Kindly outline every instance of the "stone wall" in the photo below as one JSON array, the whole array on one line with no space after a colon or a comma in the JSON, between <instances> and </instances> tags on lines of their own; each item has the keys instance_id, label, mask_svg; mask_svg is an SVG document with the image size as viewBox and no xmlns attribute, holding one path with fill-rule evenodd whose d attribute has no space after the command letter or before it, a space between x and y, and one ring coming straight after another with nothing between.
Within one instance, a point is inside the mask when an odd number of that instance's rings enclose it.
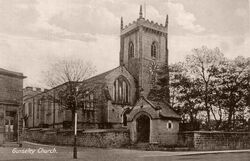
<instances>
[{"instance_id":1,"label":"stone wall","mask_svg":"<svg viewBox=\"0 0 250 161\"><path fill-rule=\"evenodd\" d=\"M10 71L0 68L0 146L6 141L12 141L17 138L17 127L18 123L16 115L18 111L17 110L20 105L22 105L23 91L22 93L23 85L23 79L25 78L22 73L18 73ZM9 132L5 131L5 126L6 120L9 120L13 126L13 131Z\"/></svg>"},{"instance_id":2,"label":"stone wall","mask_svg":"<svg viewBox=\"0 0 250 161\"><path fill-rule=\"evenodd\" d=\"M123 129L107 129L103 130L82 131L78 131L77 138L77 145L80 146L90 147L111 148L109 147L116 148L121 147L129 144L130 143L129 134L127 130ZM52 130L48 129L29 129L31 130L26 130L24 131L22 140L41 143L49 144L62 145L73 145L73 132L69 130L57 131Z\"/></svg>"},{"instance_id":3,"label":"stone wall","mask_svg":"<svg viewBox=\"0 0 250 161\"><path fill-rule=\"evenodd\" d=\"M196 131L192 132L185 132L179 133L178 141L179 145L186 146L192 149L197 150L219 150L240 149L250 149L250 132L220 132L200 131Z\"/></svg>"},{"instance_id":4,"label":"stone wall","mask_svg":"<svg viewBox=\"0 0 250 161\"><path fill-rule=\"evenodd\" d=\"M0 101L3 102L14 103L18 103L22 102L22 96L23 80L17 76L11 76L5 75L0 72Z\"/></svg>"}]
</instances>

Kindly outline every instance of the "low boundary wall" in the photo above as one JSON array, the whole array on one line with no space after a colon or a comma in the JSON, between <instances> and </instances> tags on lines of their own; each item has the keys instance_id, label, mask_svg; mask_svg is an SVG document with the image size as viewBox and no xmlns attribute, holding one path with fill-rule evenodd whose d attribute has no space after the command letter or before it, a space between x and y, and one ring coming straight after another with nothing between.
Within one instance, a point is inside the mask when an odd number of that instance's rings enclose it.
<instances>
[{"instance_id":1,"label":"low boundary wall","mask_svg":"<svg viewBox=\"0 0 250 161\"><path fill-rule=\"evenodd\" d=\"M124 129L103 129L105 130L99 129L101 130L82 131L78 131L77 136L77 146L94 147L106 148L113 147L121 147L129 144L130 143L130 139L128 130ZM74 138L73 137L73 131L71 130L65 130L57 131L49 129L28 129L30 130L25 130L22 136L22 140L40 143L59 145L73 145Z\"/></svg>"},{"instance_id":2,"label":"low boundary wall","mask_svg":"<svg viewBox=\"0 0 250 161\"><path fill-rule=\"evenodd\" d=\"M219 150L240 149L250 149L250 132L224 132L204 131L193 131L191 132L183 132L179 133L178 139L178 143L179 145L189 147L190 149L197 150Z\"/></svg>"}]
</instances>

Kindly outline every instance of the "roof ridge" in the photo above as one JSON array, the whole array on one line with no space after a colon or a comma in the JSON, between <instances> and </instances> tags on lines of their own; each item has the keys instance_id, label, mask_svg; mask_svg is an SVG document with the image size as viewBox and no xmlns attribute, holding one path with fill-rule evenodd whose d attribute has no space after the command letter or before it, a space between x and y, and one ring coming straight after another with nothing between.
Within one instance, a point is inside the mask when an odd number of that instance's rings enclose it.
<instances>
[{"instance_id":1,"label":"roof ridge","mask_svg":"<svg viewBox=\"0 0 250 161\"><path fill-rule=\"evenodd\" d=\"M116 67L107 71L96 75L82 81L82 82L87 81L88 81L95 78L99 76L108 74L114 70L120 67L119 65L118 67Z\"/></svg>"}]
</instances>

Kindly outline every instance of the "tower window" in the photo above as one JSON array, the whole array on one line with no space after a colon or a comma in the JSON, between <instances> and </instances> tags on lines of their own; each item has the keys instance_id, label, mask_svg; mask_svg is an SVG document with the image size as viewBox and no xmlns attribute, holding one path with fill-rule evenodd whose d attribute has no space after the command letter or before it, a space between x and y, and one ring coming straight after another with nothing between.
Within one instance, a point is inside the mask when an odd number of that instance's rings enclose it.
<instances>
[{"instance_id":1,"label":"tower window","mask_svg":"<svg viewBox=\"0 0 250 161\"><path fill-rule=\"evenodd\" d=\"M134 46L133 42L129 42L129 46L128 53L129 59L134 57Z\"/></svg>"},{"instance_id":2,"label":"tower window","mask_svg":"<svg viewBox=\"0 0 250 161\"><path fill-rule=\"evenodd\" d=\"M157 43L155 42L153 42L151 46L151 56L152 58L156 58L157 54Z\"/></svg>"}]
</instances>

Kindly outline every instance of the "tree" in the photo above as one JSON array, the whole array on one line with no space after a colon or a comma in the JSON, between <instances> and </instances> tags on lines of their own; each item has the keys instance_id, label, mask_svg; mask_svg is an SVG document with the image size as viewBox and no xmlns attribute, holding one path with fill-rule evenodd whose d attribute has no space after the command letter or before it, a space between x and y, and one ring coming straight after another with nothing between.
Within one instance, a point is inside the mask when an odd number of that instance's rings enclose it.
<instances>
[{"instance_id":1,"label":"tree","mask_svg":"<svg viewBox=\"0 0 250 161\"><path fill-rule=\"evenodd\" d=\"M236 126L237 121L242 120L239 122L246 122L244 118L245 114L247 111L249 107L248 100L249 102L250 88L250 60L243 57L238 57L233 60L227 60L225 64L220 68L219 69L217 77L219 81L217 85L220 91L223 91L219 97L222 105L227 114L227 124L226 129L231 130L229 129L233 130L240 126Z\"/></svg>"},{"instance_id":2,"label":"tree","mask_svg":"<svg viewBox=\"0 0 250 161\"><path fill-rule=\"evenodd\" d=\"M85 81L88 78L95 72L95 68L91 63L87 62L87 63L82 60L78 59L72 59L68 60L60 60L54 64L51 65L49 70L45 73L46 75L45 80L49 87L55 87L61 84L61 86L62 87L54 89L56 90L56 95L51 96L58 101L57 102L61 104L66 109L71 111L72 115L72 124L74 123L74 119L76 110L82 105L83 98L87 96L91 90L92 91L93 91L95 87L93 86L86 86Z\"/></svg>"},{"instance_id":3,"label":"tree","mask_svg":"<svg viewBox=\"0 0 250 161\"><path fill-rule=\"evenodd\" d=\"M198 130L199 128L199 122L197 118L198 114L202 110L200 105L201 105L200 93L201 89L201 83L199 79L194 79L189 76L187 70L186 65L183 63L175 63L177 64L172 64L169 69L170 69L170 84L171 98L172 106L178 111L180 111L178 113L182 115L182 121L186 127L183 129L188 130Z\"/></svg>"},{"instance_id":4,"label":"tree","mask_svg":"<svg viewBox=\"0 0 250 161\"><path fill-rule=\"evenodd\" d=\"M158 66L155 64L153 64L150 69L150 71L152 74L152 83L153 87L150 91L149 95L148 96L149 99L155 101L162 101L166 103L169 103L169 97L170 99L169 92L169 79L168 70L168 66L164 65L160 66Z\"/></svg>"},{"instance_id":5,"label":"tree","mask_svg":"<svg viewBox=\"0 0 250 161\"><path fill-rule=\"evenodd\" d=\"M211 92L211 85L212 87L211 81L213 78L217 67L222 64L224 60L224 55L220 52L219 48L210 49L205 46L200 47L202 48L197 48L192 50L193 54L192 55L188 55L186 58L187 68L188 66L189 70L194 77L195 78L199 78L203 84L203 88L202 92L204 103L204 108L207 114L207 128L210 129L210 117L211 107L209 104L209 99Z\"/></svg>"}]
</instances>

